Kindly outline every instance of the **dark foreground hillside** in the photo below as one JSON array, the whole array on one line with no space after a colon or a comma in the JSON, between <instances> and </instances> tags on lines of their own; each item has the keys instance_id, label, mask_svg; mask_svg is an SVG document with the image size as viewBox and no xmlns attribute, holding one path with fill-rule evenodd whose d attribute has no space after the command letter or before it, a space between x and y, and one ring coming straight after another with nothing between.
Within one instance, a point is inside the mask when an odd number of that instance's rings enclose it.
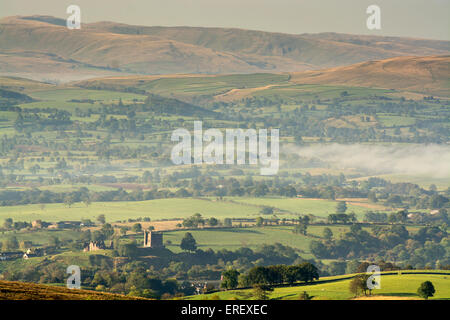
<instances>
[{"instance_id":1,"label":"dark foreground hillside","mask_svg":"<svg viewBox=\"0 0 450 320\"><path fill-rule=\"evenodd\" d=\"M58 287L46 285L30 283L5 281L0 281L0 300L135 300L138 298L134 298L116 294L104 293L86 290L69 289L64 287Z\"/></svg>"}]
</instances>

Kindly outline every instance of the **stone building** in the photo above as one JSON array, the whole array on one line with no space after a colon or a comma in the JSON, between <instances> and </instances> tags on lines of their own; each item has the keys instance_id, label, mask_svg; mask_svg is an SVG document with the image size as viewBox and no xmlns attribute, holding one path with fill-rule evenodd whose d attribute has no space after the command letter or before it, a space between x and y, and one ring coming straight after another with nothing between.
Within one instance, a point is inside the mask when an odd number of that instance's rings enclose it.
<instances>
[{"instance_id":1,"label":"stone building","mask_svg":"<svg viewBox=\"0 0 450 320\"><path fill-rule=\"evenodd\" d=\"M92 241L82 250L85 252L95 251L99 250L106 249L106 247L103 241Z\"/></svg>"},{"instance_id":2,"label":"stone building","mask_svg":"<svg viewBox=\"0 0 450 320\"><path fill-rule=\"evenodd\" d=\"M142 246L147 247L154 248L163 247L163 233L159 232L149 231L145 230L144 233L144 245Z\"/></svg>"}]
</instances>

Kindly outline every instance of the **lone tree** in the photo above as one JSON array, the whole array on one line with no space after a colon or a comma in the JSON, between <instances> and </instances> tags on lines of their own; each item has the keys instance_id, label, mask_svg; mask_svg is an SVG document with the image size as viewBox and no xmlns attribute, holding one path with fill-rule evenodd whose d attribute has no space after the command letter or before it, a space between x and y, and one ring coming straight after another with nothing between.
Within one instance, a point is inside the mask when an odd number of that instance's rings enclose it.
<instances>
[{"instance_id":1,"label":"lone tree","mask_svg":"<svg viewBox=\"0 0 450 320\"><path fill-rule=\"evenodd\" d=\"M216 218L212 217L208 220L208 224L211 226L217 226L218 224L218 220Z\"/></svg>"},{"instance_id":2,"label":"lone tree","mask_svg":"<svg viewBox=\"0 0 450 320\"><path fill-rule=\"evenodd\" d=\"M345 201L342 201L338 202L338 203L336 207L336 211L337 213L341 213L341 214L345 213L347 209L347 205Z\"/></svg>"},{"instance_id":3,"label":"lone tree","mask_svg":"<svg viewBox=\"0 0 450 320\"><path fill-rule=\"evenodd\" d=\"M224 221L224 226L227 227L232 227L232 219L230 218L225 218Z\"/></svg>"},{"instance_id":4,"label":"lone tree","mask_svg":"<svg viewBox=\"0 0 450 320\"><path fill-rule=\"evenodd\" d=\"M418 295L423 298L427 300L428 298L433 296L435 292L435 289L431 281L424 281L420 286L417 291Z\"/></svg>"},{"instance_id":5,"label":"lone tree","mask_svg":"<svg viewBox=\"0 0 450 320\"><path fill-rule=\"evenodd\" d=\"M97 222L99 222L101 224L105 224L106 221L105 216L104 214L100 214L97 218Z\"/></svg>"},{"instance_id":6,"label":"lone tree","mask_svg":"<svg viewBox=\"0 0 450 320\"><path fill-rule=\"evenodd\" d=\"M91 199L88 197L84 197L86 198L82 198L84 199L82 200L86 207L88 207L91 203Z\"/></svg>"},{"instance_id":7,"label":"lone tree","mask_svg":"<svg viewBox=\"0 0 450 320\"><path fill-rule=\"evenodd\" d=\"M10 230L8 229L12 229L13 225L13 219L11 218L6 218L4 222L4 225L3 225L5 229Z\"/></svg>"},{"instance_id":8,"label":"lone tree","mask_svg":"<svg viewBox=\"0 0 450 320\"><path fill-rule=\"evenodd\" d=\"M271 286L263 284L258 284L254 286L254 291L253 293L256 300L268 300L269 296L269 292L275 291L274 290Z\"/></svg>"},{"instance_id":9,"label":"lone tree","mask_svg":"<svg viewBox=\"0 0 450 320\"><path fill-rule=\"evenodd\" d=\"M260 211L260 213L267 215L269 214L273 214L274 211L272 207L264 206L266 207L263 207Z\"/></svg>"},{"instance_id":10,"label":"lone tree","mask_svg":"<svg viewBox=\"0 0 450 320\"><path fill-rule=\"evenodd\" d=\"M259 227L263 225L264 223L264 218L260 217L257 217L256 220L256 225Z\"/></svg>"},{"instance_id":11,"label":"lone tree","mask_svg":"<svg viewBox=\"0 0 450 320\"><path fill-rule=\"evenodd\" d=\"M323 230L323 237L327 240L331 240L333 237L333 233L331 229L327 227Z\"/></svg>"},{"instance_id":12,"label":"lone tree","mask_svg":"<svg viewBox=\"0 0 450 320\"><path fill-rule=\"evenodd\" d=\"M297 225L295 226L293 231L294 233L306 235L307 233L307 229L310 221L310 217L308 216L302 216L304 217L299 217L299 221Z\"/></svg>"},{"instance_id":13,"label":"lone tree","mask_svg":"<svg viewBox=\"0 0 450 320\"><path fill-rule=\"evenodd\" d=\"M302 222L298 222L300 223L296 225L293 230L293 233L305 235L307 234L307 231L308 225Z\"/></svg>"},{"instance_id":14,"label":"lone tree","mask_svg":"<svg viewBox=\"0 0 450 320\"><path fill-rule=\"evenodd\" d=\"M75 202L72 196L66 196L64 199L64 204L65 204L70 208Z\"/></svg>"},{"instance_id":15,"label":"lone tree","mask_svg":"<svg viewBox=\"0 0 450 320\"><path fill-rule=\"evenodd\" d=\"M349 288L350 292L354 294L356 298L360 293L362 293L367 296L367 292L368 290L371 295L371 290L372 289L368 288L367 281L370 276L366 274L362 274L364 275L359 275L353 278L349 284Z\"/></svg>"},{"instance_id":16,"label":"lone tree","mask_svg":"<svg viewBox=\"0 0 450 320\"><path fill-rule=\"evenodd\" d=\"M187 232L183 238L180 244L180 248L183 250L188 251L195 251L197 248L196 240L194 238L191 233Z\"/></svg>"},{"instance_id":17,"label":"lone tree","mask_svg":"<svg viewBox=\"0 0 450 320\"><path fill-rule=\"evenodd\" d=\"M311 300L313 297L309 295L306 291L302 291L304 292L299 295L299 300Z\"/></svg>"},{"instance_id":18,"label":"lone tree","mask_svg":"<svg viewBox=\"0 0 450 320\"><path fill-rule=\"evenodd\" d=\"M135 223L132 227L132 231L136 233L138 233L142 231L142 225L139 223Z\"/></svg>"}]
</instances>

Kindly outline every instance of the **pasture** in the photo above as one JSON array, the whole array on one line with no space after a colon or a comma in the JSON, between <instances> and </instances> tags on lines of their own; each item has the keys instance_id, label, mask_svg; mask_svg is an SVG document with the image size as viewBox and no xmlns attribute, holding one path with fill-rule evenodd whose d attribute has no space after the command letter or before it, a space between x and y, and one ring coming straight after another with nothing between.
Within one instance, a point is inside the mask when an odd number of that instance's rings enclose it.
<instances>
[{"instance_id":1,"label":"pasture","mask_svg":"<svg viewBox=\"0 0 450 320\"><path fill-rule=\"evenodd\" d=\"M390 297L406 299L421 299L417 294L417 289L421 283L428 280L432 282L436 291L435 296L429 299L450 300L450 275L428 274L395 274L393 275L382 275L381 280L381 289L373 289L373 295L381 299L385 297ZM284 300L297 300L301 292L305 291L311 296L313 296L313 300L347 300L355 297L350 293L349 288L350 279L345 279L327 283L277 288L269 295L269 299ZM252 299L253 294L251 289L245 290L233 290L204 295L192 296L185 298L188 299L202 300L210 298L214 295L218 295L223 300L231 299L235 298L240 299ZM348 275L343 276L321 278L320 280L334 280L348 277ZM439 273L439 270L432 270L433 273ZM421 271L425 273L429 271Z\"/></svg>"},{"instance_id":2,"label":"pasture","mask_svg":"<svg viewBox=\"0 0 450 320\"><path fill-rule=\"evenodd\" d=\"M219 219L237 217L257 217L260 209L256 207L242 205L231 203L197 199L191 198L173 198L169 199L161 199L142 201L94 202L87 207L82 203L77 203L69 207L61 203L41 205L37 204L14 206L9 207L7 206L0 207L0 221L10 217L15 221L32 221L38 219L45 221L52 222L67 220L73 220L90 219L94 221L98 215L103 214L105 215L107 222L112 222L143 217L149 217L153 220L184 218L188 217L196 213L200 213L205 217L215 217Z\"/></svg>"},{"instance_id":3,"label":"pasture","mask_svg":"<svg viewBox=\"0 0 450 320\"><path fill-rule=\"evenodd\" d=\"M260 212L263 206L271 206L276 208L275 213L278 218L296 218L300 214L312 214L316 216L326 218L328 214L335 213L336 201L317 199L289 198L249 198L227 197L230 201L221 201L214 198L177 198L159 199L144 201L126 201L94 202L87 206L82 203L76 203L70 206L61 203L20 205L16 206L0 206L0 221L10 217L15 221L31 221L39 219L50 222L87 219L95 220L98 215L104 214L108 222L113 222L142 217L148 217L152 220L157 220L183 218L199 213L206 218L213 217L220 219L229 218L255 218L261 216L268 219L273 215L264 216ZM369 209L358 206L349 204L347 212L354 212L359 218Z\"/></svg>"},{"instance_id":4,"label":"pasture","mask_svg":"<svg viewBox=\"0 0 450 320\"><path fill-rule=\"evenodd\" d=\"M134 100L132 99L144 100L145 96L137 94L111 91L103 90L92 90L76 88L68 88L66 89L56 89L37 91L30 93L32 97L37 99L55 101L68 101L74 99L86 99L107 101L120 100L118 99L127 100Z\"/></svg>"},{"instance_id":5,"label":"pasture","mask_svg":"<svg viewBox=\"0 0 450 320\"><path fill-rule=\"evenodd\" d=\"M211 248L215 251L223 249L232 250L236 250L242 247L246 247L255 249L264 244L273 244L277 242L303 251L308 251L310 241L314 238L292 233L292 227L279 226L281 227L261 227L239 228L223 228L216 230L211 229L207 230L185 230L169 231L164 233L164 240L172 243L166 247L172 251L177 252L181 251L179 245L186 232L190 232L196 240L198 248L204 250Z\"/></svg>"},{"instance_id":6,"label":"pasture","mask_svg":"<svg viewBox=\"0 0 450 320\"><path fill-rule=\"evenodd\" d=\"M297 214L312 214L318 217L326 218L330 214L336 213L336 206L338 201L321 199L295 198L250 198L230 197L230 199L238 203L249 205L267 206L282 210L281 214L276 213L281 219L286 213ZM347 213L354 212L359 219L370 209L357 205L347 204Z\"/></svg>"}]
</instances>

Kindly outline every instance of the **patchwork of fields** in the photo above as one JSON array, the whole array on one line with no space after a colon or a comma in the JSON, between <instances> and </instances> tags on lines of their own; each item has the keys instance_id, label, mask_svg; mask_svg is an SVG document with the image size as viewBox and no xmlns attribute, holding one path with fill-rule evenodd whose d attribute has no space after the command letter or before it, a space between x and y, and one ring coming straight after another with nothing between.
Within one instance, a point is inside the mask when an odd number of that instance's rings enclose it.
<instances>
[{"instance_id":1,"label":"patchwork of fields","mask_svg":"<svg viewBox=\"0 0 450 320\"><path fill-rule=\"evenodd\" d=\"M450 272L450 261L449 220L450 212L450 41L334 33L286 34L234 28L168 27L137 26L111 22L83 23L83 30L73 31L63 18L36 15L0 18L0 198L0 299L119 299L138 297L150 299L251 299L267 290L273 300L296 300L305 291L315 300L346 300L355 298L349 289L351 279L374 263L384 271L406 269L382 274L381 287L364 299L420 299L416 289L426 281L432 281L437 291L432 299L450 300ZM95 291L71 291L61 287L68 283L67 266L76 266L82 276L81 288ZM336 275L301 284L306 279L317 279L319 275ZM275 172L264 174L269 161ZM368 282L354 283L362 291ZM221 287L242 289L221 291ZM54 286L34 285L43 282ZM192 296L196 292L210 293Z\"/></svg>"}]
</instances>

